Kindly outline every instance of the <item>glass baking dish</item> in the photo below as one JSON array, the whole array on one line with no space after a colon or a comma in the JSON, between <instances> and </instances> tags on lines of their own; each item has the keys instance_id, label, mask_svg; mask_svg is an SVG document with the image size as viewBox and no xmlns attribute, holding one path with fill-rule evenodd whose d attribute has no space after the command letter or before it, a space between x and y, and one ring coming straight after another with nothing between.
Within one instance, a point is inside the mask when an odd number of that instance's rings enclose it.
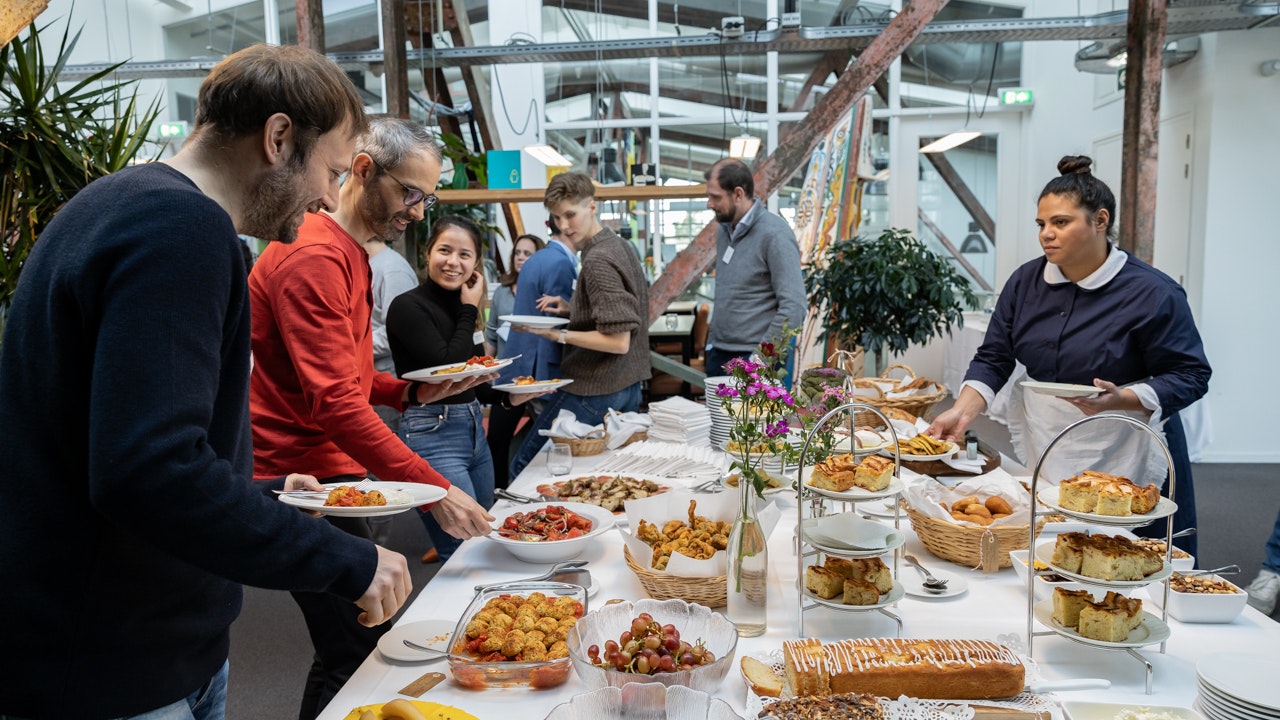
<instances>
[{"instance_id":1,"label":"glass baking dish","mask_svg":"<svg viewBox=\"0 0 1280 720\"><path fill-rule=\"evenodd\" d=\"M579 585L541 581L537 582L517 582L487 587L478 593L461 617L452 636L448 661L455 683L462 688L479 690L495 687L517 687L548 688L563 684L572 672L571 661L564 640L572 626L587 611L586 589ZM524 659L526 654L539 659Z\"/></svg>"}]
</instances>

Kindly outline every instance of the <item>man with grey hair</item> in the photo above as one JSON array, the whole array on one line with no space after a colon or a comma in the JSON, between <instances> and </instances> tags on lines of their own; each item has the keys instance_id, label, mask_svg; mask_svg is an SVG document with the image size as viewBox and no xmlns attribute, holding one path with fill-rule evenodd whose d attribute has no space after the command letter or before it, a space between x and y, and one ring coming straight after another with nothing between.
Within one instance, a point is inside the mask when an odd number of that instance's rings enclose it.
<instances>
[{"instance_id":1,"label":"man with grey hair","mask_svg":"<svg viewBox=\"0 0 1280 720\"><path fill-rule=\"evenodd\" d=\"M395 407L431 403L494 377L489 375L438 384L409 383L374 370L370 313L370 267L364 241L396 239L433 204L441 169L440 149L428 131L416 122L392 118L372 118L369 131L358 139L348 178L339 191L337 210L307 215L294 244L270 243L249 275L254 363L250 385L255 479L275 477L283 466L331 482L363 477L370 472L382 479L426 483L447 489L447 496L430 510L447 533L462 539L485 534L492 518L475 500L449 482L391 432L376 414L371 403ZM316 651L299 715L302 720L314 718L374 648L383 630L363 627L349 609L319 593L292 593L303 612ZM367 519L329 516L329 521L354 535L370 536Z\"/></svg>"}]
</instances>

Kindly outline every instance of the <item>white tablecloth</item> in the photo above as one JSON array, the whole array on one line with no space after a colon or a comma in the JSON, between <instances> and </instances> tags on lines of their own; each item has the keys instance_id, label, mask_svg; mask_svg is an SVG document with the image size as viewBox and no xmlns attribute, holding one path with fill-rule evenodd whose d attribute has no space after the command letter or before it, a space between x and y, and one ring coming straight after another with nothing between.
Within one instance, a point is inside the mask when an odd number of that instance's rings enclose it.
<instances>
[{"instance_id":1,"label":"white tablecloth","mask_svg":"<svg viewBox=\"0 0 1280 720\"><path fill-rule=\"evenodd\" d=\"M1240 618L1228 625L1184 624L1169 618L1172 633L1163 656L1156 645L1139 651L1154 665L1155 695L1146 696L1144 667L1126 653L1088 647L1054 636L1035 638L1034 655L1044 680L1109 677L1112 689L1064 692L1061 697L1072 700L1190 707L1196 695L1194 660L1207 653L1226 651L1273 655L1280 646L1280 625L1248 607ZM909 531L907 548L932 569L961 574L969 580L969 592L951 599L902 599L895 612L904 619L904 637L993 639L1014 633L1026 641L1027 607L1024 585L1010 568L988 577L932 557ZM465 542L405 612L400 624L431 619L457 620L472 599L476 584L523 579L544 572L545 566L524 565L495 543L480 539ZM797 565L793 537L797 512L794 498L784 503L785 515L770 539L769 629L763 637L741 639L736 653L762 655L780 649L783 640L797 637ZM540 720L555 706L588 689L574 673L566 684L549 690L507 689L467 691L446 680L421 699L459 707L484 720ZM320 716L321 720L341 720L353 707L394 699L398 689L432 669L449 675L447 662L407 663L386 660L375 650ZM613 598L640 599L646 594L624 562L621 539L612 531L582 555L601 590L590 600L589 607ZM894 621L878 613L848 613L823 608L806 613L806 634L825 639L894 635ZM716 694L743 713L747 689L735 668ZM536 485L548 479L542 455L518 477L511 490L532 494ZM494 514L512 508L503 502ZM901 573L915 572L903 565Z\"/></svg>"}]
</instances>

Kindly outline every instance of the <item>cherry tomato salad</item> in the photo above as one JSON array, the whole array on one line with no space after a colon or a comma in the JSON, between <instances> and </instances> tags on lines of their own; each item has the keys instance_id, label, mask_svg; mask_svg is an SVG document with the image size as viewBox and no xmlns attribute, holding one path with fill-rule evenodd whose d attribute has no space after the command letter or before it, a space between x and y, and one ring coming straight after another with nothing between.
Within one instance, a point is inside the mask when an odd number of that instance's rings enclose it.
<instances>
[{"instance_id":1,"label":"cherry tomato salad","mask_svg":"<svg viewBox=\"0 0 1280 720\"><path fill-rule=\"evenodd\" d=\"M507 518L498 532L501 537L526 541L529 535L537 536L541 540L551 541L569 539L582 536L590 532L593 526L593 521L560 505L551 505L544 508L527 512L517 512Z\"/></svg>"}]
</instances>

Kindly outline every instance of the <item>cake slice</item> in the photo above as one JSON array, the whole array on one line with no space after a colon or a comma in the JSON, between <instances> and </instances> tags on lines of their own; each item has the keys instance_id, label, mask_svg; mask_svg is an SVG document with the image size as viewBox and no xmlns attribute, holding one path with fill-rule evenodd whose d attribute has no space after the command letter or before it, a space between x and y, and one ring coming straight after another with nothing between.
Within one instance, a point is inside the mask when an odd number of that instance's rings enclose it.
<instances>
[{"instance_id":1,"label":"cake slice","mask_svg":"<svg viewBox=\"0 0 1280 720\"><path fill-rule=\"evenodd\" d=\"M1056 539L1054 549L1050 559L1051 564L1065 571L1079 574L1083 558L1083 551L1089 537L1084 534L1077 532L1062 533Z\"/></svg>"},{"instance_id":2,"label":"cake slice","mask_svg":"<svg viewBox=\"0 0 1280 720\"><path fill-rule=\"evenodd\" d=\"M873 583L853 579L843 580L843 605L873 605L877 603L881 593Z\"/></svg>"},{"instance_id":3,"label":"cake slice","mask_svg":"<svg viewBox=\"0 0 1280 720\"><path fill-rule=\"evenodd\" d=\"M1064 509L1079 512L1093 512L1096 508L1098 500L1098 487L1095 483L1095 478L1081 474L1062 480L1058 485L1059 496L1058 505Z\"/></svg>"},{"instance_id":4,"label":"cake slice","mask_svg":"<svg viewBox=\"0 0 1280 720\"><path fill-rule=\"evenodd\" d=\"M888 568L879 557L867 558L849 560L851 573L848 578L872 584L876 587L880 594L889 592L893 587L893 581L892 576Z\"/></svg>"},{"instance_id":5,"label":"cake slice","mask_svg":"<svg viewBox=\"0 0 1280 720\"><path fill-rule=\"evenodd\" d=\"M814 594L825 599L832 599L842 593L846 578L838 572L821 566L807 566L805 573L805 587Z\"/></svg>"},{"instance_id":6,"label":"cake slice","mask_svg":"<svg viewBox=\"0 0 1280 720\"><path fill-rule=\"evenodd\" d=\"M1081 610L1092 602L1092 596L1087 590L1068 590L1061 588L1054 588L1052 619L1066 627L1075 628L1079 623L1079 618Z\"/></svg>"},{"instance_id":7,"label":"cake slice","mask_svg":"<svg viewBox=\"0 0 1280 720\"><path fill-rule=\"evenodd\" d=\"M844 578L848 579L853 577L852 561L850 559L833 557L830 556L825 559L823 567L838 573Z\"/></svg>"},{"instance_id":8,"label":"cake slice","mask_svg":"<svg viewBox=\"0 0 1280 720\"><path fill-rule=\"evenodd\" d=\"M814 465L809 484L814 487L826 490L840 492L846 491L854 486L856 477L857 462L852 454L845 454L830 457Z\"/></svg>"},{"instance_id":9,"label":"cake slice","mask_svg":"<svg viewBox=\"0 0 1280 720\"><path fill-rule=\"evenodd\" d=\"M1133 495L1122 490L1122 483L1110 483L1099 487L1095 512L1100 515L1115 516L1128 516L1133 514L1132 507Z\"/></svg>"},{"instance_id":10,"label":"cake slice","mask_svg":"<svg viewBox=\"0 0 1280 720\"><path fill-rule=\"evenodd\" d=\"M755 695L763 697L777 697L781 695L782 689L782 681L768 665L750 656L743 656L740 661L741 670L751 690Z\"/></svg>"},{"instance_id":11,"label":"cake slice","mask_svg":"<svg viewBox=\"0 0 1280 720\"><path fill-rule=\"evenodd\" d=\"M1089 577L1109 581L1138 581L1144 578L1142 567L1143 553L1124 539L1107 536L1092 536L1084 549L1079 573Z\"/></svg>"},{"instance_id":12,"label":"cake slice","mask_svg":"<svg viewBox=\"0 0 1280 720\"><path fill-rule=\"evenodd\" d=\"M804 639L784 641L783 646L785 679L787 685L797 697L818 695L823 696L830 694L830 678L825 654L821 642L813 637Z\"/></svg>"},{"instance_id":13,"label":"cake slice","mask_svg":"<svg viewBox=\"0 0 1280 720\"><path fill-rule=\"evenodd\" d=\"M1086 605L1080 612L1078 632L1081 636L1091 639L1109 642L1125 642L1131 631L1141 624L1141 600L1125 598L1113 592L1109 592L1103 601Z\"/></svg>"},{"instance_id":14,"label":"cake slice","mask_svg":"<svg viewBox=\"0 0 1280 720\"><path fill-rule=\"evenodd\" d=\"M1119 485L1121 491L1131 496L1131 510L1133 514L1148 514L1158 505L1160 497L1159 487L1152 485L1138 486L1127 479Z\"/></svg>"},{"instance_id":15,"label":"cake slice","mask_svg":"<svg viewBox=\"0 0 1280 720\"><path fill-rule=\"evenodd\" d=\"M856 468L854 480L855 485L869 491L876 492L883 490L889 486L895 465L892 460L878 456L872 455L863 458Z\"/></svg>"}]
</instances>

